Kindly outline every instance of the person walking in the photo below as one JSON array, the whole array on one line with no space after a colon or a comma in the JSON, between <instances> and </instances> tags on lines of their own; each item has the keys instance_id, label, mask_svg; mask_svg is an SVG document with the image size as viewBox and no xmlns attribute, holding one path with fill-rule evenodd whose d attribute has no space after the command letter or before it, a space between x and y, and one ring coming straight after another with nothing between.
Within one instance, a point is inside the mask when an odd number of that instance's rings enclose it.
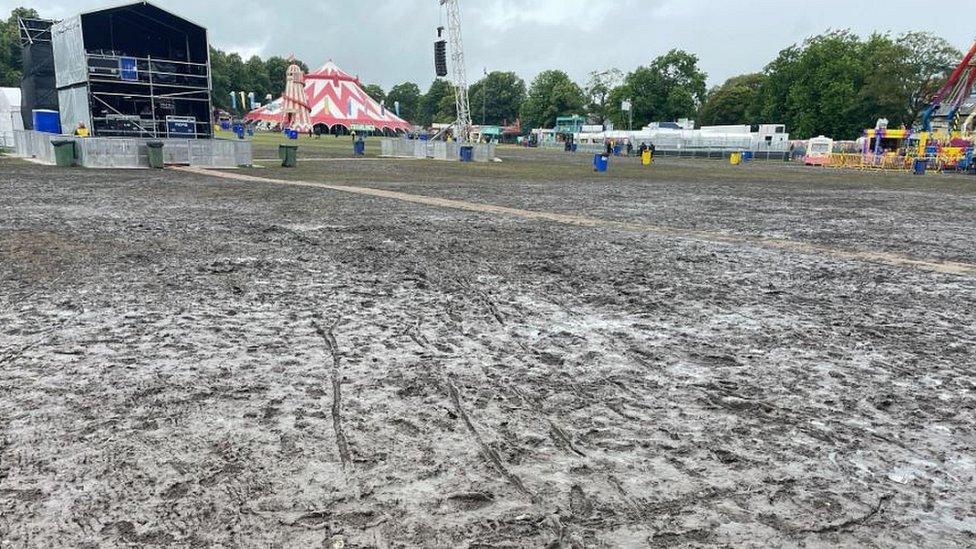
<instances>
[{"instance_id":1,"label":"person walking","mask_svg":"<svg viewBox=\"0 0 976 549\"><path fill-rule=\"evenodd\" d=\"M632 156L633 148L632 142L628 140L626 143L626 149L627 155L628 157Z\"/></svg>"}]
</instances>

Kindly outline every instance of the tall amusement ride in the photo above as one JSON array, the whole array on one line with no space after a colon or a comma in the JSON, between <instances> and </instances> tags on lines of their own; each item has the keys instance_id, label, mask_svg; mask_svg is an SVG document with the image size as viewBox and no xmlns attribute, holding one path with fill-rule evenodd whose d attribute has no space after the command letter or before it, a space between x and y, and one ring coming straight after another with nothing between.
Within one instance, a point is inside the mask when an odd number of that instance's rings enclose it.
<instances>
[{"instance_id":1,"label":"tall amusement ride","mask_svg":"<svg viewBox=\"0 0 976 549\"><path fill-rule=\"evenodd\" d=\"M931 104L923 113L922 130L926 132L941 131L950 134L954 132L973 132L973 123L976 116L976 100L973 96L974 88L976 81L976 42L971 48L957 68L953 71L945 84L936 93ZM972 111L964 121L960 115L964 107Z\"/></svg>"}]
</instances>

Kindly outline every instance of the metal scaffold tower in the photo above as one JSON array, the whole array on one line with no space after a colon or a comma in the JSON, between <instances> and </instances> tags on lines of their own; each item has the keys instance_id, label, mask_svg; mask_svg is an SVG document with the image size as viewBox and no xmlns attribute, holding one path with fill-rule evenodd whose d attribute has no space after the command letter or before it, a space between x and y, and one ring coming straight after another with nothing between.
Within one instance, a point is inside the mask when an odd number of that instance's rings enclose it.
<instances>
[{"instance_id":1,"label":"metal scaffold tower","mask_svg":"<svg viewBox=\"0 0 976 549\"><path fill-rule=\"evenodd\" d=\"M469 141L472 124L466 74L465 61L461 31L459 0L440 0L440 4L444 7L447 14L447 21L449 45L451 54L451 67L452 81L455 91L455 95L457 118L454 124L455 137L460 141Z\"/></svg>"}]
</instances>

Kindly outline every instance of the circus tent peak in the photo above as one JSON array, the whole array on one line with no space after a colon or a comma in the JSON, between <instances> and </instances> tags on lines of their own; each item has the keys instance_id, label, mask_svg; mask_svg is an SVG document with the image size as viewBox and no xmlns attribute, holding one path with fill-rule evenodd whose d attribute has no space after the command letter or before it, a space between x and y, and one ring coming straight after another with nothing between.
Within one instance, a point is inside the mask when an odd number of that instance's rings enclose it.
<instances>
[{"instance_id":1,"label":"circus tent peak","mask_svg":"<svg viewBox=\"0 0 976 549\"><path fill-rule=\"evenodd\" d=\"M305 75L305 90L311 111L311 121L312 125L339 126L347 128L371 126L377 130L407 131L412 127L408 122L398 117L393 110L382 105L365 93L358 78L344 71L330 60L320 68ZM280 123L282 119L282 99L277 100L246 115L247 120L268 122L273 124Z\"/></svg>"}]
</instances>

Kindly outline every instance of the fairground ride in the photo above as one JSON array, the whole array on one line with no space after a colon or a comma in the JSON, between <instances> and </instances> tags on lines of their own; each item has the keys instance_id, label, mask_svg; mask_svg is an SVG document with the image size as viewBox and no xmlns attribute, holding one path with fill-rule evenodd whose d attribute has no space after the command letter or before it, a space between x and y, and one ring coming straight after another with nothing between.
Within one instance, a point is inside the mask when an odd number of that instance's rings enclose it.
<instances>
[{"instance_id":1,"label":"fairground ride","mask_svg":"<svg viewBox=\"0 0 976 549\"><path fill-rule=\"evenodd\" d=\"M973 120L976 115L975 101L972 100L974 88L976 81L976 42L972 47L959 65L951 74L947 82L936 93L930 106L924 111L922 121L922 132L944 131L949 134L960 131L973 131ZM973 113L968 113L968 119L961 120L961 110L964 106L973 109Z\"/></svg>"}]
</instances>

